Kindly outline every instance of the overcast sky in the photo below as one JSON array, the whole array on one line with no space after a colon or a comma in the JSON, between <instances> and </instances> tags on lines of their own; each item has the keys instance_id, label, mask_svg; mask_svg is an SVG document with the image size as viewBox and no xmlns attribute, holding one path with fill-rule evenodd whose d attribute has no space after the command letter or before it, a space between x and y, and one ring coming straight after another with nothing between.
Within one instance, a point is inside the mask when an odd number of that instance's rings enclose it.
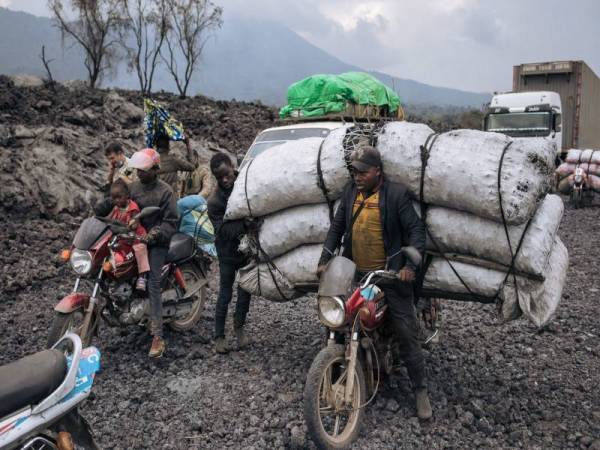
<instances>
[{"instance_id":1,"label":"overcast sky","mask_svg":"<svg viewBox=\"0 0 600 450\"><path fill-rule=\"evenodd\" d=\"M512 66L519 63L569 59L584 59L600 77L600 1L596 0L253 0L214 0L225 8L225 21L229 14L276 21L287 26L315 45L351 64L435 85L478 91L510 90L512 82ZM0 5L41 15L48 15L45 0L0 0Z\"/></svg>"}]
</instances>

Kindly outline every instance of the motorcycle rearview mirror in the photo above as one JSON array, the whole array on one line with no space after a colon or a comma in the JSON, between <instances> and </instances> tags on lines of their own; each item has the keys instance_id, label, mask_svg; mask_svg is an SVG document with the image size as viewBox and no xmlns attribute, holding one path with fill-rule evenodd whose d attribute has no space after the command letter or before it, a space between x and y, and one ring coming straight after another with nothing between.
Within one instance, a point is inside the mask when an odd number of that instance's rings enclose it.
<instances>
[{"instance_id":1,"label":"motorcycle rearview mirror","mask_svg":"<svg viewBox=\"0 0 600 450\"><path fill-rule=\"evenodd\" d=\"M422 257L420 253L415 247L410 246L408 247L404 247L401 249L401 253L414 265L417 267L420 267L422 262Z\"/></svg>"},{"instance_id":2,"label":"motorcycle rearview mirror","mask_svg":"<svg viewBox=\"0 0 600 450\"><path fill-rule=\"evenodd\" d=\"M144 218L148 217L159 212L161 208L159 207L158 207L151 206L143 208L134 218L136 220L140 220Z\"/></svg>"}]
</instances>

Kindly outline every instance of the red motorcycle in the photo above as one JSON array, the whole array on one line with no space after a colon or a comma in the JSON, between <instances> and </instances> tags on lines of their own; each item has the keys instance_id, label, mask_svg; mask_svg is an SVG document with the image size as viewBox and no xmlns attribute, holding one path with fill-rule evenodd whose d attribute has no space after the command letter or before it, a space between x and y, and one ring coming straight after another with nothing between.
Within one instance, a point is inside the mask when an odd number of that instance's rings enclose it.
<instances>
[{"instance_id":1,"label":"red motorcycle","mask_svg":"<svg viewBox=\"0 0 600 450\"><path fill-rule=\"evenodd\" d=\"M308 373L304 390L304 416L310 437L319 449L343 449L349 447L357 438L364 418L365 408L376 395L383 374L391 374L398 359L397 340L392 331L392 327L387 325L387 306L384 294L378 284L385 280L397 280L398 272L382 270L373 271L366 274L357 287L353 290L356 266L351 260L337 255L330 262L320 281L318 295L318 312L320 321L329 329L327 345L316 356ZM417 266L422 262L418 251L411 247L402 248L402 253Z\"/></svg>"},{"instance_id":2,"label":"red motorcycle","mask_svg":"<svg viewBox=\"0 0 600 450\"><path fill-rule=\"evenodd\" d=\"M102 319L110 326L145 325L149 324L149 306L146 294L135 291L135 283L138 275L136 262L132 246L141 239L121 223L103 217L89 217L83 221L74 238L72 246L61 255L64 262L68 261L77 276L73 290L55 306L55 316L48 336L48 346L54 345L67 331L72 331L80 336L86 347L97 333ZM207 275L211 259L199 251L192 237L182 233L176 233L171 240L161 279L163 308L163 319L173 330L182 331L192 328L200 319L206 296ZM140 220L158 212L159 207L145 207L135 218ZM94 281L90 292L80 292L80 286L85 280Z\"/></svg>"}]
</instances>

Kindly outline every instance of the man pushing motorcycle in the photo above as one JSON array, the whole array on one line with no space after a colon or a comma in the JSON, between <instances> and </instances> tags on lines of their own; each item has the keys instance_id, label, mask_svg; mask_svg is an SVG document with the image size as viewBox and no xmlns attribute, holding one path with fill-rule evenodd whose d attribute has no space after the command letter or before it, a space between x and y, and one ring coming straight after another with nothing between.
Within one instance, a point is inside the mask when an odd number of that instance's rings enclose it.
<instances>
[{"instance_id":1,"label":"man pushing motorcycle","mask_svg":"<svg viewBox=\"0 0 600 450\"><path fill-rule=\"evenodd\" d=\"M357 267L357 278L361 278L366 272L382 269L398 271L398 279L381 286L386 297L392 325L415 392L417 414L420 419L429 419L432 415L426 384L425 362L418 336L418 327L414 303L413 283L415 279L417 267L402 254L401 249L405 246L412 246L422 254L425 249L425 227L413 208L407 188L401 184L391 182L385 178L380 154L374 147L362 146L351 155L351 166L354 179L345 188L341 198L341 202L327 235L317 271L319 276L323 274L330 259L334 256L336 249L342 247L342 255L354 261Z\"/></svg>"}]
</instances>

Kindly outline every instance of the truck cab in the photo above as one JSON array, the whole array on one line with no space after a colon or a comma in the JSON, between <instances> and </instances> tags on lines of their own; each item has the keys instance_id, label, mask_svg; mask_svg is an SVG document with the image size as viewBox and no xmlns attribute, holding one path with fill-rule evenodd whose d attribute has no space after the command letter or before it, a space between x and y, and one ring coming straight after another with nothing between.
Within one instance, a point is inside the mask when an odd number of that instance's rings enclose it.
<instances>
[{"instance_id":1,"label":"truck cab","mask_svg":"<svg viewBox=\"0 0 600 450\"><path fill-rule=\"evenodd\" d=\"M503 133L509 136L518 138L539 137L547 137L555 142L557 159L562 154L562 107L559 93L548 91L538 91L536 92L526 92L497 94L492 99L487 113L485 117L483 129L486 131Z\"/></svg>"}]
</instances>

